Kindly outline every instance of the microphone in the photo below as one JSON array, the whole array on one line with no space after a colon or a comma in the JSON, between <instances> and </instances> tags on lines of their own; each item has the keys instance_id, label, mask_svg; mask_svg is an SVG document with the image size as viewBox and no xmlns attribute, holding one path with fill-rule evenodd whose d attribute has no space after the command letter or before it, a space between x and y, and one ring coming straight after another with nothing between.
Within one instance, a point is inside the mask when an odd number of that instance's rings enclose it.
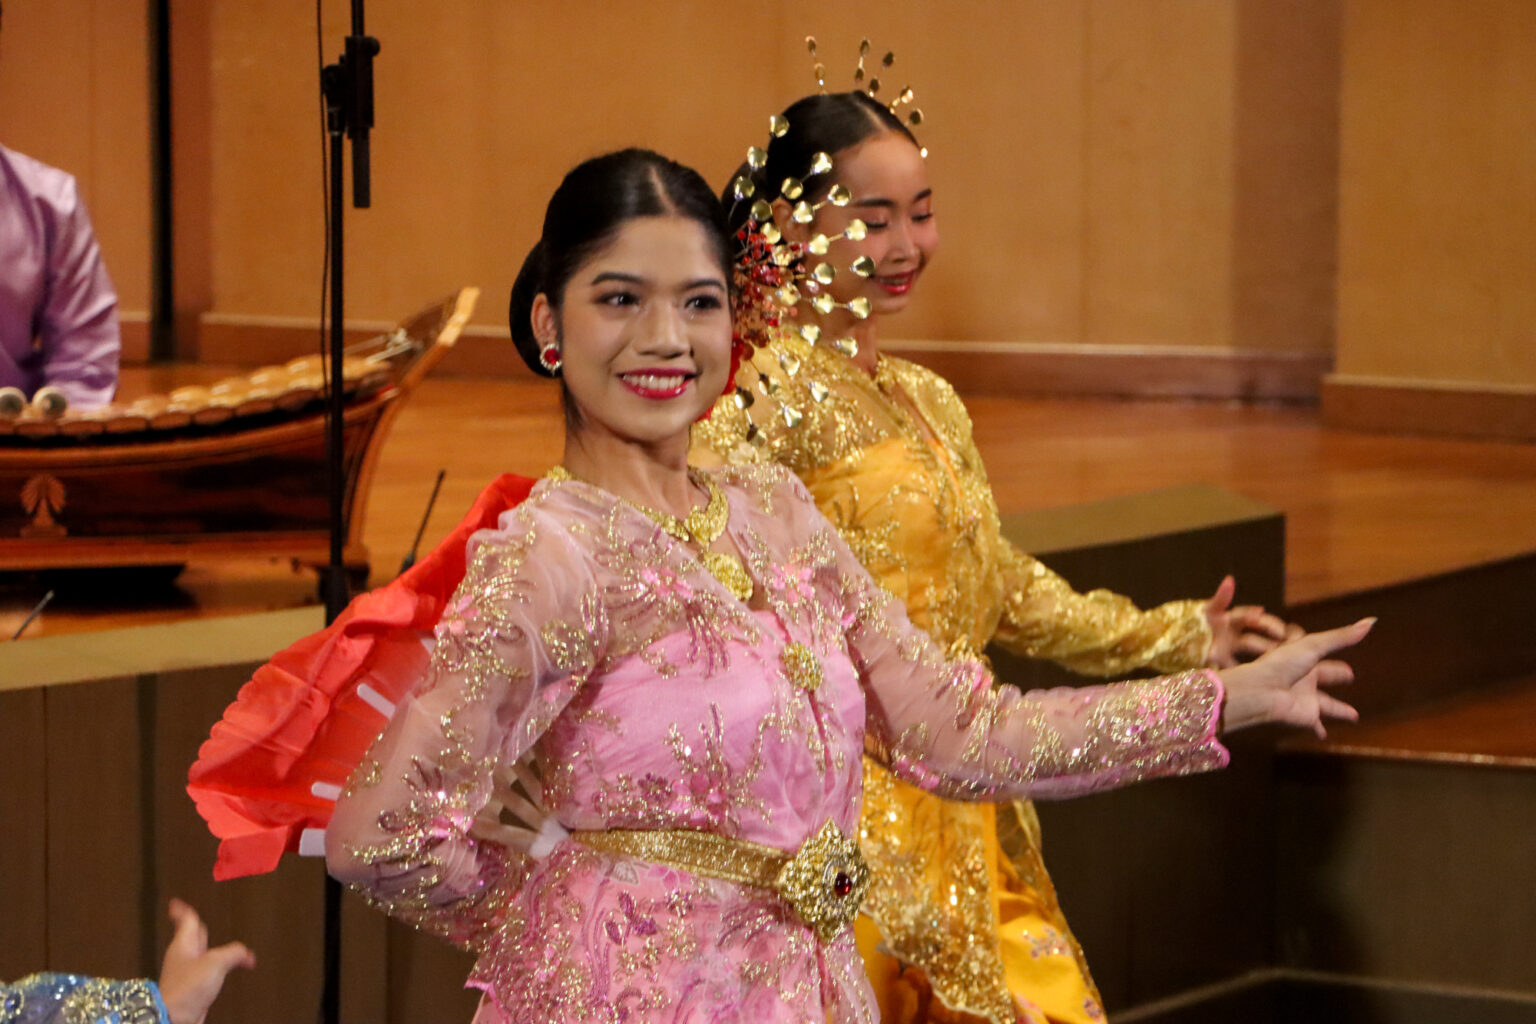
<instances>
[{"instance_id":1,"label":"microphone","mask_svg":"<svg viewBox=\"0 0 1536 1024\"><path fill-rule=\"evenodd\" d=\"M411 568L415 563L418 549L440 490L441 485L446 474L446 469L440 469L428 500L424 514L410 549L402 562L400 570L402 574Z\"/></svg>"}]
</instances>

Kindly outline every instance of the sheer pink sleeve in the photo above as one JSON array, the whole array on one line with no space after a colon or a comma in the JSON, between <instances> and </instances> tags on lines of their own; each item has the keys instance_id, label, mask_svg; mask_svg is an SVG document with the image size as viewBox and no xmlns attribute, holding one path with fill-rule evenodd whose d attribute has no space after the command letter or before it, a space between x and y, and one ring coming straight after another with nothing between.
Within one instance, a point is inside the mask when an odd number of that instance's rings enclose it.
<instances>
[{"instance_id":1,"label":"sheer pink sleeve","mask_svg":"<svg viewBox=\"0 0 1536 1024\"><path fill-rule=\"evenodd\" d=\"M1223 694L1220 678L1204 670L1153 679L1087 687L1024 692L997 684L985 666L974 660L948 661L926 633L911 624L901 603L877 585L816 508L802 483L789 476L801 529L828 533L843 591L847 641L867 695L867 743L871 753L907 781L951 798L984 799L1066 797L1163 776L1193 773L1223 767L1229 756L1216 737Z\"/></svg>"},{"instance_id":2,"label":"sheer pink sleeve","mask_svg":"<svg viewBox=\"0 0 1536 1024\"><path fill-rule=\"evenodd\" d=\"M559 525L527 504L504 520L503 528L474 538L468 571L437 629L438 640L427 679L398 709L339 800L327 832L327 862L332 875L358 889L392 915L470 948L499 918L503 906L523 880L528 866L522 854L469 834L476 817L491 796L493 772L528 751L589 677L608 634L589 564Z\"/></svg>"}]
</instances>

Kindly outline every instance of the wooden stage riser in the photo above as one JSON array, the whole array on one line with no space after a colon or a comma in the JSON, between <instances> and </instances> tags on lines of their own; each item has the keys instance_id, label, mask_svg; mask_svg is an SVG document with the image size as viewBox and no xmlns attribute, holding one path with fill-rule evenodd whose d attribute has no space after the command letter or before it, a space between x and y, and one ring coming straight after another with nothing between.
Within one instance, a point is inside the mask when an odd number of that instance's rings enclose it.
<instances>
[{"instance_id":1,"label":"wooden stage riser","mask_svg":"<svg viewBox=\"0 0 1536 1024\"><path fill-rule=\"evenodd\" d=\"M1237 736L1232 766L1218 774L1146 784L1078 800L1039 803L1046 861L1067 917L1084 949L1110 1014L1271 964L1273 907L1268 889L1251 881L1268 875L1273 854L1270 734ZM1059 531L1050 512L1004 517L1005 536L1059 570L1081 590L1104 587L1132 597L1142 606L1211 593L1227 572L1241 580L1245 599L1277 608L1283 604L1285 523L1279 512L1214 490L1210 493L1155 495L1083 506L1068 515L1124 538L1111 543L1050 544ZM989 651L1000 679L1027 688L1082 684L1085 680L1047 663L1020 659L994 648ZM1138 525L1157 517L1166 529L1136 534Z\"/></svg>"},{"instance_id":2,"label":"wooden stage riser","mask_svg":"<svg viewBox=\"0 0 1536 1024\"><path fill-rule=\"evenodd\" d=\"M1532 628L1531 596L1536 593L1536 555L1502 561L1352 595L1313 602L1290 609L1291 618L1310 630L1343 624L1371 614L1379 618L1371 635L1348 655L1357 677L1345 696L1367 716L1459 695L1536 672L1536 629Z\"/></svg>"},{"instance_id":3,"label":"wooden stage riser","mask_svg":"<svg viewBox=\"0 0 1536 1024\"><path fill-rule=\"evenodd\" d=\"M1296 754L1278 762L1276 875L1277 937L1281 961L1285 966L1384 979L1412 980L1480 990L1526 993L1533 1001L1527 1020L1536 1020L1536 838L1536 771L1463 765L1447 766Z\"/></svg>"},{"instance_id":4,"label":"wooden stage riser","mask_svg":"<svg viewBox=\"0 0 1536 1024\"><path fill-rule=\"evenodd\" d=\"M170 929L163 908L171 895L187 899L201 911L214 942L238 937L258 952L260 970L232 973L214 1015L224 1024L264 1024L315 1019L320 987L323 865L316 859L289 859L273 874L219 884L211 878L216 845L185 793L186 772L209 728L256 666L190 671L0 693L0 835L0 905L5 907L5 926L0 928L0 977L13 978L46 968L123 978L154 976ZM468 1021L476 1000L461 987L470 963L438 940L391 928L383 916L349 895L344 908L343 1020ZM402 1017L385 1007L432 1008L413 1017Z\"/></svg>"},{"instance_id":5,"label":"wooden stage riser","mask_svg":"<svg viewBox=\"0 0 1536 1024\"><path fill-rule=\"evenodd\" d=\"M1232 742L1233 765L1221 772L1191 778L1158 781L1080 799L1038 803L1046 861L1065 914L1084 950L1112 1020L1119 1011L1260 968L1273 962L1272 893L1262 880L1269 876L1273 858L1272 768L1268 737L1248 736Z\"/></svg>"}]
</instances>

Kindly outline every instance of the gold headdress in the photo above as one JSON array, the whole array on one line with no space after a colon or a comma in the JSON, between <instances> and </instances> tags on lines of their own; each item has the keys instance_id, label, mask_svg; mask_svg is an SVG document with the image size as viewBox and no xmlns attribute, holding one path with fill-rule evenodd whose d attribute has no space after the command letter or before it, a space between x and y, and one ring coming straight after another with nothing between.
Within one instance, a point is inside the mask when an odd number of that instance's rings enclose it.
<instances>
[{"instance_id":1,"label":"gold headdress","mask_svg":"<svg viewBox=\"0 0 1536 1024\"><path fill-rule=\"evenodd\" d=\"M839 239L862 240L868 232L863 220L853 218L839 235L816 234L803 243L785 241L774 219L774 202L784 200L795 223L810 224L823 206L846 207L854 198L845 186L833 185L819 202L810 202L808 183L832 173L833 158L823 151L812 154L807 167L777 181L760 180L769 160L766 147L751 146L742 169L728 189L733 224L742 203L750 204L743 225L737 230L738 254L735 273L738 293L736 339L740 345L760 346L808 294L811 306L823 316L844 308L858 320L870 316L870 302L861 296L845 303L836 302L827 289L841 269L868 278L876 268L868 256L861 256L845 268L836 268L824 259L832 242ZM874 99L881 88L880 78L865 71L871 43L865 38L859 46L859 61L853 77L858 90ZM913 89L906 85L886 107L894 117L902 105L912 106L905 119L913 127L922 123L923 114L913 103ZM770 145L789 131L789 122L780 114L769 118ZM852 337L832 339L830 345L845 356L853 356L858 349ZM797 332L811 345L821 340L821 327L809 323L800 325ZM738 385L734 399L744 409L754 401L749 390ZM825 94L825 66L817 60L813 68L819 86ZM889 70L896 56L888 51L880 61L880 70ZM814 59L818 56L816 38L807 36L807 48ZM759 386L772 393L773 381L760 375Z\"/></svg>"},{"instance_id":2,"label":"gold headdress","mask_svg":"<svg viewBox=\"0 0 1536 1024\"><path fill-rule=\"evenodd\" d=\"M845 185L825 185L833 169L833 157L827 152L812 152L803 167L770 167L769 151L792 127L784 114L770 116L767 146L750 146L745 162L725 193L738 248L735 268L737 353L763 346L804 301L824 317L841 308L860 321L872 314L869 300L861 296L844 303L834 299L828 288L841 272L868 278L876 271L872 258L862 255L844 267L834 267L827 257L832 243L840 239L863 240L869 231L862 219L850 219L839 234L816 233L800 243L786 240L775 219L776 208L798 225L811 225L824 206L845 207L855 199ZM776 360L785 377L778 379L758 361L742 360L756 379L734 374L737 384L731 397L741 414L746 441L760 445L764 439L748 409L755 404L755 392L760 391L789 428L796 428L808 409L780 401L776 392L799 373L800 359L780 348ZM923 112L915 106L913 89L906 85L888 103L880 99L881 78L895 63L894 53L885 52L873 74L868 66L871 50L868 38L860 43L853 90L885 108L903 128L923 124ZM853 337L824 338L820 324L800 323L793 330L809 346L824 343L847 358L859 351ZM801 382L802 401L822 403L830 392L818 382ZM806 37L819 87L826 94L826 68L819 60L816 39Z\"/></svg>"},{"instance_id":3,"label":"gold headdress","mask_svg":"<svg viewBox=\"0 0 1536 1024\"><path fill-rule=\"evenodd\" d=\"M735 234L739 246L735 269L737 292L736 343L756 347L762 345L807 294L812 294L811 306L824 315L843 307L859 320L869 317L869 300L861 296L840 304L824 289L834 281L838 270L823 258L836 238L859 240L868 234L864 222L856 217L835 237L817 233L804 243L785 241L775 221L772 201L760 194L753 175L766 165L766 150L754 146L748 151L747 172L738 174L730 188L733 215L741 203L751 203L745 221ZM832 186L823 200L813 203L806 199L806 182L833 170L830 155L816 152L803 175L786 177L776 185L775 198L791 204L790 215L797 224L811 224L817 211L828 205L843 207L851 201L851 193L841 185ZM874 263L866 256L858 257L846 270L867 278L874 271ZM754 402L752 392L738 382L733 399L744 410ZM821 336L820 325L805 323L797 330L808 343L815 344ZM839 338L831 344L844 355L851 356L857 351L853 338ZM770 395L777 387L775 380L759 371L757 385ZM777 114L771 119L770 131L779 136L788 130L788 123Z\"/></svg>"},{"instance_id":4,"label":"gold headdress","mask_svg":"<svg viewBox=\"0 0 1536 1024\"><path fill-rule=\"evenodd\" d=\"M870 39L865 38L860 41L858 62L852 77L857 90L866 92L871 98L877 99L882 86L880 78L876 75L866 73L865 63L871 49ZM914 91L909 85L903 87L886 106L892 115L900 117L899 108L905 105L911 107L906 116L909 127L918 128L923 122L923 111L914 105ZM814 36L808 36L805 41L813 63L813 72L821 92L826 94L826 68L819 58L817 41ZM895 53L888 50L880 60L879 71L885 74L895 63ZM919 147L923 156L927 156L926 147Z\"/></svg>"}]
</instances>

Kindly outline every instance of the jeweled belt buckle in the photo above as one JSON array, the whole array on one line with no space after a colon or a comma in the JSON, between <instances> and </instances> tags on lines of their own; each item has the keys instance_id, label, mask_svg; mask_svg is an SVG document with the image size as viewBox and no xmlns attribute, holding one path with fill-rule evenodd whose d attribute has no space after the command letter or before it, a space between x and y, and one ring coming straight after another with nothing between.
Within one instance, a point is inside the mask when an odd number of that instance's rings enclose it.
<instances>
[{"instance_id":1,"label":"jeweled belt buckle","mask_svg":"<svg viewBox=\"0 0 1536 1024\"><path fill-rule=\"evenodd\" d=\"M807 926L812 928L823 941L829 941L854 919L868 891L870 872L856 841L843 833L829 820L817 833L805 842L780 870L774 884L775 889Z\"/></svg>"}]
</instances>

